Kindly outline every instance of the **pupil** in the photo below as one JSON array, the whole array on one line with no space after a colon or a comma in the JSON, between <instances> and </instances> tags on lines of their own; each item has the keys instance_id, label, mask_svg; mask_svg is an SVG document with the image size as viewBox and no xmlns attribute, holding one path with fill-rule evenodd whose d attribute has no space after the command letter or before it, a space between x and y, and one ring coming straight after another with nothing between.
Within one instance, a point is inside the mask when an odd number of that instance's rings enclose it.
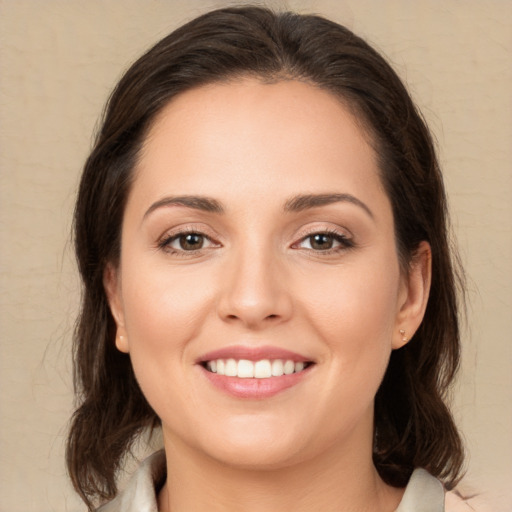
<instances>
[{"instance_id":1,"label":"pupil","mask_svg":"<svg viewBox=\"0 0 512 512\"><path fill-rule=\"evenodd\" d=\"M317 234L312 237L311 244L312 248L322 250L327 250L331 248L332 248L333 242L332 238L330 235L322 234Z\"/></svg>"},{"instance_id":2,"label":"pupil","mask_svg":"<svg viewBox=\"0 0 512 512\"><path fill-rule=\"evenodd\" d=\"M191 233L193 234L188 234L180 237L180 244L182 249L187 250L191 250L198 249L202 248L203 244L203 235L195 234Z\"/></svg>"}]
</instances>

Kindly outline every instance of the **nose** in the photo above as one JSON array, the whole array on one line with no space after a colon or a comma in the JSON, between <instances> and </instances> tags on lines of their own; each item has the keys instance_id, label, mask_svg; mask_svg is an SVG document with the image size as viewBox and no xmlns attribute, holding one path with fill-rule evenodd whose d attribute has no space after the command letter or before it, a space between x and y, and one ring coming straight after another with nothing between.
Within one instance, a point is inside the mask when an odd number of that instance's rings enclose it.
<instances>
[{"instance_id":1,"label":"nose","mask_svg":"<svg viewBox=\"0 0 512 512\"><path fill-rule=\"evenodd\" d=\"M252 330L258 330L287 321L292 315L293 304L290 287L285 265L266 251L248 251L236 256L233 261L229 261L229 267L223 275L222 294L218 303L218 314L223 321L240 324Z\"/></svg>"}]
</instances>

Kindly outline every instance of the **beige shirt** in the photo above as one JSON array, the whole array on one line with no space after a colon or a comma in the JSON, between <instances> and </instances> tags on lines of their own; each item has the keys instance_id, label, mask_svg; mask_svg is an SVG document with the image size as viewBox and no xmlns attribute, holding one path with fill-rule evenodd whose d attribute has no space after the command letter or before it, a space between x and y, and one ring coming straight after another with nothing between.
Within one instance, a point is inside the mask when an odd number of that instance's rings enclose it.
<instances>
[{"instance_id":1,"label":"beige shirt","mask_svg":"<svg viewBox=\"0 0 512 512\"><path fill-rule=\"evenodd\" d=\"M159 451L144 460L130 480L126 488L113 500L100 507L96 512L158 512L157 503L157 491L163 484L166 474L166 463L164 451ZM401 502L395 512L473 512L473 509L454 493L446 493L441 482L424 470L419 468L414 471L407 486Z\"/></svg>"}]
</instances>

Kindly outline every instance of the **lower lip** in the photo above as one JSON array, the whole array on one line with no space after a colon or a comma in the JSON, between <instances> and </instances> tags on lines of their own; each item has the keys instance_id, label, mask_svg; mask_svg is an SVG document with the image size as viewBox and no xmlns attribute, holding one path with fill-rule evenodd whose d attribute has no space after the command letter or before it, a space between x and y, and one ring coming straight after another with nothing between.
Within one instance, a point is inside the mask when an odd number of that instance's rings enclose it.
<instances>
[{"instance_id":1,"label":"lower lip","mask_svg":"<svg viewBox=\"0 0 512 512\"><path fill-rule=\"evenodd\" d=\"M313 366L313 364L300 372L281 376L261 379L232 377L221 375L211 372L200 366L209 382L222 391L234 397L248 399L265 399L276 395L298 384L310 371Z\"/></svg>"}]
</instances>

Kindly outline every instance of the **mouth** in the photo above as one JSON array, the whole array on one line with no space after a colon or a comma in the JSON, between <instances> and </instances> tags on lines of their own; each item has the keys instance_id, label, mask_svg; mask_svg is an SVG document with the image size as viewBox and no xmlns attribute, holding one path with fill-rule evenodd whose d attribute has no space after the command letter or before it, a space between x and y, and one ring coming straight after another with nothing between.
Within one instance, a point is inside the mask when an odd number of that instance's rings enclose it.
<instances>
[{"instance_id":1,"label":"mouth","mask_svg":"<svg viewBox=\"0 0 512 512\"><path fill-rule=\"evenodd\" d=\"M234 377L245 379L253 378L258 379L268 379L274 377L280 377L284 375L290 375L302 372L314 363L310 361L295 361L292 359L262 359L254 361L247 359L236 359L232 358L224 359L220 358L201 362L201 364L207 371L221 376Z\"/></svg>"},{"instance_id":2,"label":"mouth","mask_svg":"<svg viewBox=\"0 0 512 512\"><path fill-rule=\"evenodd\" d=\"M206 354L196 361L207 380L216 388L234 397L244 399L255 399L259 400L269 398L297 385L306 379L315 365L315 361L296 353L276 347L267 346L251 347L241 345L226 347Z\"/></svg>"}]
</instances>

